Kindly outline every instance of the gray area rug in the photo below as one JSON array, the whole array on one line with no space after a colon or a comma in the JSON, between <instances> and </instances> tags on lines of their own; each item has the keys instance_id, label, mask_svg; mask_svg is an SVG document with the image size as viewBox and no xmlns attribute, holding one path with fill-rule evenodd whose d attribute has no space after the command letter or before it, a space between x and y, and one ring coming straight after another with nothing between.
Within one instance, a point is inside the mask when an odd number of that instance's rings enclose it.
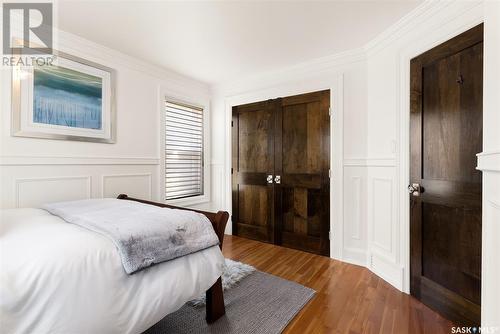
<instances>
[{"instance_id":1,"label":"gray area rug","mask_svg":"<svg viewBox=\"0 0 500 334\"><path fill-rule=\"evenodd\" d=\"M226 258L223 270L222 281L223 291L231 289L247 276L257 270L254 267L240 262L231 260ZM186 304L193 306L204 306L206 301L206 294L204 293L199 297L189 302Z\"/></svg>"},{"instance_id":2,"label":"gray area rug","mask_svg":"<svg viewBox=\"0 0 500 334\"><path fill-rule=\"evenodd\" d=\"M243 279L234 287L224 292L226 311L226 315L213 324L208 325L205 320L205 307L185 305L179 310L167 316L142 334L218 333L234 333L243 334L247 333L260 334L272 334L281 333L293 318L315 294L314 290L296 283L259 271L255 271Z\"/></svg>"}]
</instances>

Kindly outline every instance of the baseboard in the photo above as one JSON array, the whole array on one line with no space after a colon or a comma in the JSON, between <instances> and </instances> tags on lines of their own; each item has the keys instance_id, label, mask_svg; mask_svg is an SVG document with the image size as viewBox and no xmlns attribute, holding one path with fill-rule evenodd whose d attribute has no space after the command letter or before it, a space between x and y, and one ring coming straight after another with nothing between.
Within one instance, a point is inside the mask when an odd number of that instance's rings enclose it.
<instances>
[{"instance_id":1,"label":"baseboard","mask_svg":"<svg viewBox=\"0 0 500 334\"><path fill-rule=\"evenodd\" d=\"M376 254L372 253L369 257L368 269L381 278L399 290L403 292L404 280L404 269L397 264L391 262Z\"/></svg>"},{"instance_id":2,"label":"baseboard","mask_svg":"<svg viewBox=\"0 0 500 334\"><path fill-rule=\"evenodd\" d=\"M344 248L342 256L342 261L348 263L365 267L367 267L367 254L366 250L361 249L345 248Z\"/></svg>"}]
</instances>

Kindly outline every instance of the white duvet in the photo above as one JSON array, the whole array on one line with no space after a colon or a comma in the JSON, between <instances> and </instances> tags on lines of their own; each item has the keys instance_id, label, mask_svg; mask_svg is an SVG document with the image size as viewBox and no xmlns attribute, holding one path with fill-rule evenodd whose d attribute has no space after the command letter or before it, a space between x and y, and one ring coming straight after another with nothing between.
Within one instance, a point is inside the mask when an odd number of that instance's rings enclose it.
<instances>
[{"instance_id":1,"label":"white duvet","mask_svg":"<svg viewBox=\"0 0 500 334\"><path fill-rule=\"evenodd\" d=\"M222 254L217 246L160 264L131 275L125 273L118 253L113 243L105 237L75 225L69 224L41 209L17 209L2 211L0 225L0 333L141 333L168 314L177 310L187 301L197 297L209 288L221 274L224 261Z\"/></svg>"}]
</instances>

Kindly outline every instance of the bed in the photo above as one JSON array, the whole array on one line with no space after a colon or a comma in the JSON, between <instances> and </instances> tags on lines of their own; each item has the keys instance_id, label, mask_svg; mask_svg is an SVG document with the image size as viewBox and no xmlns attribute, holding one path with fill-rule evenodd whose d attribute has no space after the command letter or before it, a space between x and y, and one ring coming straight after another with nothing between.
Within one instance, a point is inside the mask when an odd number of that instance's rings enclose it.
<instances>
[{"instance_id":1,"label":"bed","mask_svg":"<svg viewBox=\"0 0 500 334\"><path fill-rule=\"evenodd\" d=\"M112 242L104 236L64 221L42 209L27 208L2 211L0 228L0 328L7 333L141 333L170 313L174 312L187 302L206 292L206 318L208 322L216 321L225 311L220 278L224 262L221 250L225 226L229 216L227 212L210 213L201 211L211 222L221 244L170 261L161 263L131 275L125 273L119 256ZM121 194L117 199L134 201L155 206L170 207L166 205L132 198Z\"/></svg>"}]
</instances>

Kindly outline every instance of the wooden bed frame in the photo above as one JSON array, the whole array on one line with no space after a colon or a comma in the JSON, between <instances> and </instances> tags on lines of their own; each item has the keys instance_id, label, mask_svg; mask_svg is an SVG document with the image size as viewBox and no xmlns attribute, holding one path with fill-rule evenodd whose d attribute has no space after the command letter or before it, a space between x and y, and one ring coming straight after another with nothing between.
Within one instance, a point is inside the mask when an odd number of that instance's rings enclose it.
<instances>
[{"instance_id":1,"label":"wooden bed frame","mask_svg":"<svg viewBox=\"0 0 500 334\"><path fill-rule=\"evenodd\" d=\"M215 213L179 207L164 204L150 201L133 198L129 197L125 194L121 194L116 198L124 200L129 200L139 202L156 206L170 208L193 211L203 214L209 219L219 239L219 247L222 249L225 228L229 217L228 211L219 211ZM208 323L212 323L219 319L221 316L225 314L225 308L223 295L222 282L220 276L212 287L206 291L206 320Z\"/></svg>"}]
</instances>

